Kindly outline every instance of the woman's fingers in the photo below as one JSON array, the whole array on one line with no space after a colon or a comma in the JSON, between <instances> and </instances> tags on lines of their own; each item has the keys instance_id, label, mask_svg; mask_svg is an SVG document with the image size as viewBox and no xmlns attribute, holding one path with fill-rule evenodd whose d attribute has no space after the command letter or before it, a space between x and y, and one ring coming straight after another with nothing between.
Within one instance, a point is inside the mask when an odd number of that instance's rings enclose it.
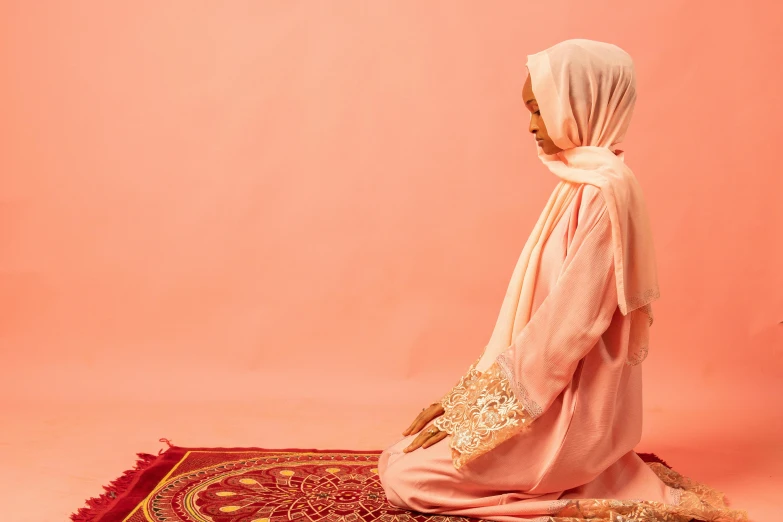
<instances>
[{"instance_id":1,"label":"woman's fingers","mask_svg":"<svg viewBox=\"0 0 783 522\"><path fill-rule=\"evenodd\" d=\"M425 431L419 434L409 446L404 449L404 454L415 450L422 446L422 445L430 435L429 433Z\"/></svg>"},{"instance_id":2,"label":"woman's fingers","mask_svg":"<svg viewBox=\"0 0 783 522\"><path fill-rule=\"evenodd\" d=\"M417 433L432 420L429 415L425 414L428 412L423 412L415 421L409 434Z\"/></svg>"},{"instance_id":3,"label":"woman's fingers","mask_svg":"<svg viewBox=\"0 0 783 522\"><path fill-rule=\"evenodd\" d=\"M414 420L410 426L403 432L403 435L406 436L419 432L424 426L432 420L430 417L429 409L424 409Z\"/></svg>"},{"instance_id":4,"label":"woman's fingers","mask_svg":"<svg viewBox=\"0 0 783 522\"><path fill-rule=\"evenodd\" d=\"M417 416L409 427L403 432L403 436L408 436L417 433L425 426L433 420L444 413L443 408L440 403L435 403L426 408Z\"/></svg>"},{"instance_id":5,"label":"woman's fingers","mask_svg":"<svg viewBox=\"0 0 783 522\"><path fill-rule=\"evenodd\" d=\"M439 430L433 426L419 434L409 446L404 449L404 454L415 450L421 447L426 448L445 438L446 433Z\"/></svg>"},{"instance_id":6,"label":"woman's fingers","mask_svg":"<svg viewBox=\"0 0 783 522\"><path fill-rule=\"evenodd\" d=\"M448 434L442 431L438 431L438 433L427 439L422 446L423 450L431 446L444 439Z\"/></svg>"},{"instance_id":7,"label":"woman's fingers","mask_svg":"<svg viewBox=\"0 0 783 522\"><path fill-rule=\"evenodd\" d=\"M414 431L414 428L419 424L420 424L422 416L424 415L424 412L421 412L414 420L411 424L403 433L404 437L412 434L415 433L421 429L420 426L418 429Z\"/></svg>"}]
</instances>

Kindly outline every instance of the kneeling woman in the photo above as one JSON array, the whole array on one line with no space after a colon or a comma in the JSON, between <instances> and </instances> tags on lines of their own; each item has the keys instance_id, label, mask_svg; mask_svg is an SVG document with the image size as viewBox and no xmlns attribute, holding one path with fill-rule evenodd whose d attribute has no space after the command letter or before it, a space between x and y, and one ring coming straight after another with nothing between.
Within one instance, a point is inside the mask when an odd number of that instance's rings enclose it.
<instances>
[{"instance_id":1,"label":"kneeling woman","mask_svg":"<svg viewBox=\"0 0 783 522\"><path fill-rule=\"evenodd\" d=\"M541 517L545 520L745 520L745 513L728 509L718 493L692 482L661 465L645 463L633 450L640 440L642 428L642 361L647 354L652 302L659 297L651 232L641 189L617 146L627 133L636 97L634 65L629 55L614 45L586 40L569 40L527 58L528 77L523 88L523 101L531 113L530 130L536 138L539 158L559 180L515 266L492 336L482 354L450 392L419 415L400 441L382 453L378 471L389 502L399 507L421 512L460 515L499 521L510 521Z\"/></svg>"}]
</instances>

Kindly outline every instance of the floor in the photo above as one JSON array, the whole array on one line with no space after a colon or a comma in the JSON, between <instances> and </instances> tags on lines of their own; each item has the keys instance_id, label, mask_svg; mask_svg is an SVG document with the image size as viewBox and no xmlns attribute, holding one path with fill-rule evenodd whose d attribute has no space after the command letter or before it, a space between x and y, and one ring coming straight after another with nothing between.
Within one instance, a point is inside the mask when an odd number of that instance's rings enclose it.
<instances>
[{"instance_id":1,"label":"floor","mask_svg":"<svg viewBox=\"0 0 783 522\"><path fill-rule=\"evenodd\" d=\"M102 492L100 488L134 465L136 452L156 453L166 446L158 441L163 436L180 446L221 446L296 447L330 449L380 449L391 444L421 406L412 402L404 404L358 405L349 408L329 400L271 400L266 403L230 401L187 403L43 403L15 401L1 403L3 429L0 433L0 496L5 510L3 522L64 522L87 498ZM646 412L645 435L639 451L655 452L682 473L725 492L735 507L746 509L754 521L777 521L777 503L783 484L783 413L770 411L763 416L755 412L654 410Z\"/></svg>"}]
</instances>

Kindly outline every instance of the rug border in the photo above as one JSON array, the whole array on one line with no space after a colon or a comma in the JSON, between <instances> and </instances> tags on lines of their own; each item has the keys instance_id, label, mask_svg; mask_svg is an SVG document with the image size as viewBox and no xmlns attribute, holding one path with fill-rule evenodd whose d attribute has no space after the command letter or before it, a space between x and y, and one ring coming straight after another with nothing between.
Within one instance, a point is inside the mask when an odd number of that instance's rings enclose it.
<instances>
[{"instance_id":1,"label":"rug border","mask_svg":"<svg viewBox=\"0 0 783 522\"><path fill-rule=\"evenodd\" d=\"M74 522L121 522L133 512L136 508L175 467L188 452L199 451L222 452L280 452L325 454L332 453L380 455L383 450L356 450L297 448L224 447L178 447L166 441L169 446L167 450L159 452L157 456L139 453L136 467L124 472L122 476L103 488L105 492L100 496L91 498L85 502L86 506L71 515L70 520ZM646 462L658 462L669 468L669 465L653 453L636 453ZM117 496L113 499L109 496L113 493Z\"/></svg>"}]
</instances>

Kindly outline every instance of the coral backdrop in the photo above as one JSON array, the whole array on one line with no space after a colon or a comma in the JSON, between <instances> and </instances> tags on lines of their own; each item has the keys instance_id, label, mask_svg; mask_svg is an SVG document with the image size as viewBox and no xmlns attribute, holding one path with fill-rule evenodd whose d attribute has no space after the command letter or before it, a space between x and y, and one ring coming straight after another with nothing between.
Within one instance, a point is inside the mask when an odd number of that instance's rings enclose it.
<instances>
[{"instance_id":1,"label":"coral backdrop","mask_svg":"<svg viewBox=\"0 0 783 522\"><path fill-rule=\"evenodd\" d=\"M125 404L121 418L150 422L146 405L187 403L212 413L204 422L171 424L165 433L181 445L231 445L230 436L247 429L247 444L380 448L392 442L410 415L449 388L488 341L513 265L556 179L538 161L520 96L526 55L573 36L611 41L630 51L637 64L639 96L625 156L645 189L655 234L662 292L645 377L647 420L666 414L671 430L655 440L683 440L684 410L707 412L715 442L699 432L682 445L718 447L730 431L764 438L781 428L783 355L783 177L781 173L780 4L658 1L449 2L445 1L27 2L0 2L0 341L3 412L17 431L3 439L10 455L32 427L56 439L61 428L46 430L46 411L90 410L89 419L62 414L59 422L95 434L109 423L100 414ZM70 446L76 483L50 475L73 510L132 459L131 437L124 432ZM349 436L344 425L316 416L312 404L330 404L333 411L372 411ZM85 479L77 462L97 453L113 459ZM284 417L269 434L270 407ZM251 404L230 414L213 404ZM304 409L296 420L285 405Z\"/></svg>"}]
</instances>

